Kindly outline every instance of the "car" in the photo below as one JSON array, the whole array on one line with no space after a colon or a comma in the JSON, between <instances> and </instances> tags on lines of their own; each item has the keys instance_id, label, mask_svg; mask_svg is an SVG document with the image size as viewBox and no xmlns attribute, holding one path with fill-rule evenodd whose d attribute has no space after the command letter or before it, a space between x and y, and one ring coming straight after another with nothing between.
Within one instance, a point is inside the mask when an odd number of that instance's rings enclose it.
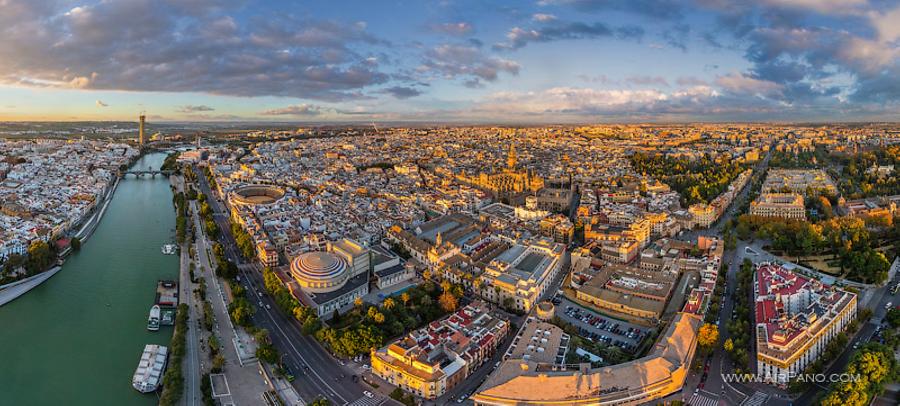
<instances>
[{"instance_id":1,"label":"car","mask_svg":"<svg viewBox=\"0 0 900 406\"><path fill-rule=\"evenodd\" d=\"M367 391L363 391L363 393L366 397L371 398L375 397L374 396L374 394L366 390Z\"/></svg>"},{"instance_id":2,"label":"car","mask_svg":"<svg viewBox=\"0 0 900 406\"><path fill-rule=\"evenodd\" d=\"M271 308L269 304L266 304L265 307L267 310L270 310Z\"/></svg>"},{"instance_id":3,"label":"car","mask_svg":"<svg viewBox=\"0 0 900 406\"><path fill-rule=\"evenodd\" d=\"M259 307L264 307L264 305L262 301L259 301Z\"/></svg>"}]
</instances>

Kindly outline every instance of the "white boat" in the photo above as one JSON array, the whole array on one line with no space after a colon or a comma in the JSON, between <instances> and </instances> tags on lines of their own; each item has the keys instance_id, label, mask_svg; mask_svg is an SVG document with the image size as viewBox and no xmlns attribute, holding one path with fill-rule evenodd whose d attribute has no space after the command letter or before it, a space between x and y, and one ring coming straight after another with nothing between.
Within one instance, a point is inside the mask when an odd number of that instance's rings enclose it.
<instances>
[{"instance_id":1,"label":"white boat","mask_svg":"<svg viewBox=\"0 0 900 406\"><path fill-rule=\"evenodd\" d=\"M147 344L143 352L139 364L134 374L132 384L135 389L143 393L150 393L156 391L161 383L163 372L166 366L168 351L167 347L153 344Z\"/></svg>"},{"instance_id":2,"label":"white boat","mask_svg":"<svg viewBox=\"0 0 900 406\"><path fill-rule=\"evenodd\" d=\"M147 329L151 331L159 331L160 322L161 308L157 305L153 305L150 310Z\"/></svg>"},{"instance_id":3,"label":"white boat","mask_svg":"<svg viewBox=\"0 0 900 406\"><path fill-rule=\"evenodd\" d=\"M166 255L175 255L177 252L177 245L173 244L164 244L162 248L162 253Z\"/></svg>"}]
</instances>

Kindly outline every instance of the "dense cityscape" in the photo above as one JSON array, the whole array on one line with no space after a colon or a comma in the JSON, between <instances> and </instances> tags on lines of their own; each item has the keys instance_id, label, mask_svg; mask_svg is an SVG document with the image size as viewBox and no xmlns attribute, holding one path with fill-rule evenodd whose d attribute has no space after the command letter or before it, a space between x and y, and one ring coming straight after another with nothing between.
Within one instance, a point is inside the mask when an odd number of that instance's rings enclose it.
<instances>
[{"instance_id":1,"label":"dense cityscape","mask_svg":"<svg viewBox=\"0 0 900 406\"><path fill-rule=\"evenodd\" d=\"M160 404L178 404L190 396L219 404L268 402L352 405L473 403L477 405L566 404L842 404L850 395L878 404L894 404L900 310L890 302L897 290L900 185L894 169L900 159L900 132L891 126L623 125L528 127L316 127L188 134L178 132L150 134L141 122L134 139L45 141L19 139L3 143L3 286L37 286L91 235L119 181L168 180L176 209L171 250L180 252L181 277L157 288L157 324L176 326L170 346L144 350L159 361L141 378L142 388L161 389ZM133 162L157 149L169 152L159 168L143 168ZM814 379L864 373L863 386ZM28 290L2 289L6 297Z\"/></svg>"},{"instance_id":2,"label":"dense cityscape","mask_svg":"<svg viewBox=\"0 0 900 406\"><path fill-rule=\"evenodd\" d=\"M438 0L413 1L155 0L0 0L0 406L446 406L886 406L900 403L900 3L888 0Z\"/></svg>"}]
</instances>

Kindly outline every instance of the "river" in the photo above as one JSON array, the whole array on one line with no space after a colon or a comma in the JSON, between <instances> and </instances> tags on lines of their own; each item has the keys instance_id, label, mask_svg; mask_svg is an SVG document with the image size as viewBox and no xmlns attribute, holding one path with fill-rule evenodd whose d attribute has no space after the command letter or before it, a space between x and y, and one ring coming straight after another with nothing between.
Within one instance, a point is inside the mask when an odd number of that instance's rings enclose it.
<instances>
[{"instance_id":1,"label":"river","mask_svg":"<svg viewBox=\"0 0 900 406\"><path fill-rule=\"evenodd\" d=\"M21 297L0 308L0 405L154 405L158 400L155 394L140 394L131 387L131 380L145 343L168 344L173 327L164 327L154 333L146 330L148 312L154 301L157 279L178 279L178 256L165 256L159 251L162 245L174 239L174 213L168 179L158 176L154 178L122 179L97 229L78 253L71 256L58 274ZM135 168L159 167L165 157L161 152L144 156L135 164Z\"/></svg>"}]
</instances>

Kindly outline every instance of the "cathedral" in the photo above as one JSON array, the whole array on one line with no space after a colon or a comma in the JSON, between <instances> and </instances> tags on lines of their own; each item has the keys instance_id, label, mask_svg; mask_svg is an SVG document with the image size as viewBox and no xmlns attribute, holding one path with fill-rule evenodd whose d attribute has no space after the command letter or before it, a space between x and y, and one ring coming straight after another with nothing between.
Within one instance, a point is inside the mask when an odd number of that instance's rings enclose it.
<instances>
[{"instance_id":1,"label":"cathedral","mask_svg":"<svg viewBox=\"0 0 900 406\"><path fill-rule=\"evenodd\" d=\"M528 192L534 193L541 189L544 184L543 179L528 170L519 169L517 154L514 145L510 144L509 151L507 157L507 167L500 171L493 171L489 173L482 172L476 176L468 176L464 174L459 176L459 180L490 191L498 198L508 198L519 193Z\"/></svg>"}]
</instances>

